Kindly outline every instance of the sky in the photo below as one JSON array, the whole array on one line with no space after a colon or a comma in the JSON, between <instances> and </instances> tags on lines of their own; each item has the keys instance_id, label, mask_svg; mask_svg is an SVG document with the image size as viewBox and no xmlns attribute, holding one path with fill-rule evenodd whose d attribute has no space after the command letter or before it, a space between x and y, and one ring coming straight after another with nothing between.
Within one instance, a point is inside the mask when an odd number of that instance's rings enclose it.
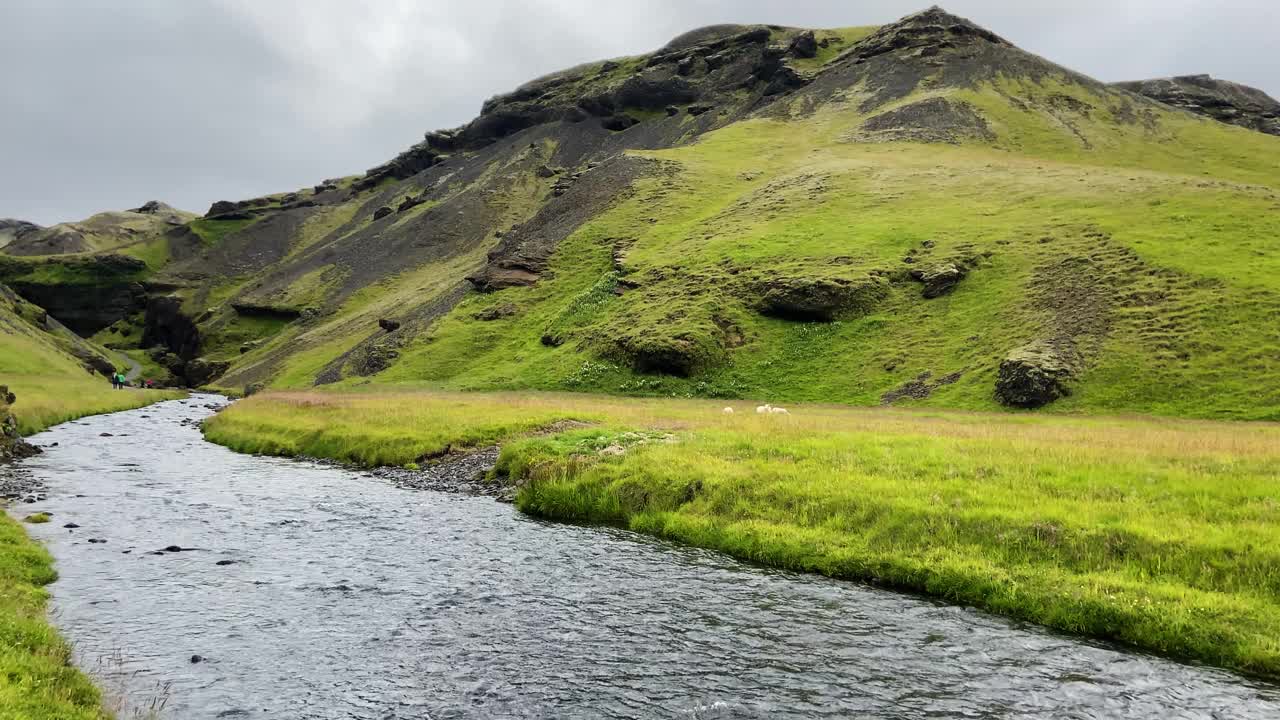
<instances>
[{"instance_id":1,"label":"sky","mask_svg":"<svg viewBox=\"0 0 1280 720\"><path fill-rule=\"evenodd\" d=\"M484 100L543 74L593 60L651 51L682 32L707 24L763 22L816 28L886 23L927 6L926 0L484 0L0 0L0 215L47 224L84 218L98 211L136 207L152 198L201 213L216 199L237 200L314 185L323 179L357 173L389 159L433 129L454 127L474 118ZM949 0L943 7L983 25L1028 50L1107 82L1203 72L1254 86L1280 97L1280 63L1271 44L1280 29L1280 2L1260 0Z\"/></svg>"}]
</instances>

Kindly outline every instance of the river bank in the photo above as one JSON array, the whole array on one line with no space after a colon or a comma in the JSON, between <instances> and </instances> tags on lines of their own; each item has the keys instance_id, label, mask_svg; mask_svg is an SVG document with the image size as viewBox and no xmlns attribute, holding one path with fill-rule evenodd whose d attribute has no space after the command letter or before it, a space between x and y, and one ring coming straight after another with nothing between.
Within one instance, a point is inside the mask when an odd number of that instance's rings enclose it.
<instances>
[{"instance_id":1,"label":"river bank","mask_svg":"<svg viewBox=\"0 0 1280 720\"><path fill-rule=\"evenodd\" d=\"M323 463L240 454L202 440L196 426L217 405L198 398L61 425L33 439L50 449L24 466L48 486L48 498L30 509L54 514L55 522L28 528L56 558L60 576L50 605L59 629L75 643L75 660L101 682L108 698L127 698L120 719L163 706L162 718L416 720L423 717L488 718L803 720L819 717L973 718L1214 717L1265 720L1280 714L1280 687L1211 668L1180 664L1106 644L1086 642L972 609L812 574L782 572L619 528L547 522L487 498L403 487L393 479ZM667 431L654 431L643 441L668 444Z\"/></svg>"},{"instance_id":2,"label":"river bank","mask_svg":"<svg viewBox=\"0 0 1280 720\"><path fill-rule=\"evenodd\" d=\"M496 467L506 483L517 488L517 507L544 518L616 525L773 566L906 589L1076 634L1268 677L1280 677L1280 506L1273 500L1280 466L1280 426L1140 419L893 412L812 406L792 408L789 416L760 416L740 402L725 416L722 403L553 395L482 395L407 391L375 394L287 393L254 396L206 423L206 438L244 452L329 458L366 466L424 464L457 451L503 445Z\"/></svg>"},{"instance_id":3,"label":"river bank","mask_svg":"<svg viewBox=\"0 0 1280 720\"><path fill-rule=\"evenodd\" d=\"M24 468L0 463L0 504L8 503L8 512L0 512L0 712L1 716L37 720L95 720L110 716L103 707L100 692L90 679L72 664L71 647L50 624L46 614L47 586L58 578L48 550L27 535L18 519L28 515L23 509L46 499L43 482ZM19 378L20 383L0 396L0 423L4 423L7 436L0 441L17 445L19 427L27 433L37 432L51 425L97 413L133 408L177 397L180 393L156 391L113 391L107 388L68 386L59 379L41 378L39 382L26 382ZM50 388L60 388L56 402Z\"/></svg>"}]
</instances>

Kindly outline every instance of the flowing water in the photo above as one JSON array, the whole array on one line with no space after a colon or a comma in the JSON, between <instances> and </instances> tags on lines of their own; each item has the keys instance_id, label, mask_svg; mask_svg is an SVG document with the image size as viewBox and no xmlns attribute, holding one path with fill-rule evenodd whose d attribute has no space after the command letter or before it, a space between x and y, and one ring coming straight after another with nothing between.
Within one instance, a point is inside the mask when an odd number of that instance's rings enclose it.
<instances>
[{"instance_id":1,"label":"flowing water","mask_svg":"<svg viewBox=\"0 0 1280 720\"><path fill-rule=\"evenodd\" d=\"M76 645L79 662L137 706L163 703L172 718L912 718L1279 718L1280 689L1212 669L1193 667L1061 636L961 608L824 578L770 571L622 531L539 522L489 499L401 489L362 473L308 463L239 455L204 441L188 420L208 415L206 396L62 425L33 439L50 450L25 465L47 484L49 499L20 509L52 511L53 523L29 528L52 549L62 578L52 587L55 621ZM195 550L154 554L172 545Z\"/></svg>"}]
</instances>

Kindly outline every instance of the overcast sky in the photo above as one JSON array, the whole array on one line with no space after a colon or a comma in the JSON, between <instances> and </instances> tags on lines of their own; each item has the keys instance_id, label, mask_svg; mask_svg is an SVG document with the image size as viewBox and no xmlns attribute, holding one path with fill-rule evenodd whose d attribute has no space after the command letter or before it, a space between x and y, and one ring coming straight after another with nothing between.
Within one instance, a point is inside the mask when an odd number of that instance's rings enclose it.
<instances>
[{"instance_id":1,"label":"overcast sky","mask_svg":"<svg viewBox=\"0 0 1280 720\"><path fill-rule=\"evenodd\" d=\"M100 210L129 208L154 198L200 213L218 199L239 199L312 185L322 179L364 171L419 140L426 130L457 126L475 116L483 100L542 74L591 60L650 51L687 29L718 22L757 22L822 27L885 23L926 6L923 0L376 0L0 0L0 214L46 224L83 218ZM990 28L1028 50L1106 81L1206 72L1262 88L1280 97L1280 61L1273 42L1280 33L1280 3L1268 0L952 0L943 6Z\"/></svg>"}]
</instances>

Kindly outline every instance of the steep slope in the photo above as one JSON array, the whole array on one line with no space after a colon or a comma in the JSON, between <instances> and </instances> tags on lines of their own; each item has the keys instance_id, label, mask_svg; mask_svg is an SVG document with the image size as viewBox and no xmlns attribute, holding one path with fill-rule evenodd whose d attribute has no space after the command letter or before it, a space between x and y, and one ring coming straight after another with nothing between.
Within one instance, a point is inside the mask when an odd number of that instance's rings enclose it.
<instances>
[{"instance_id":1,"label":"steep slope","mask_svg":"<svg viewBox=\"0 0 1280 720\"><path fill-rule=\"evenodd\" d=\"M1219 121L1274 135L1280 135L1280 102L1258 89L1204 75L1195 75L1139 81L1116 83L1115 86L1146 96L1168 105L1213 118Z\"/></svg>"},{"instance_id":2,"label":"steep slope","mask_svg":"<svg viewBox=\"0 0 1280 720\"><path fill-rule=\"evenodd\" d=\"M591 64L550 76L486 102L478 119L459 129L428 133L423 142L359 177L327 180L313 188L240 202L216 202L206 216L166 232L164 261L136 278L145 314L137 306L97 338L125 347L151 347L151 359L189 382L233 389L369 382L422 383L458 389L528 388L875 403L911 402L977 408L1003 405L1252 418L1277 417L1279 234L1280 139L1192 115L1123 87L1109 86L1049 62L966 20L934 8L884 27L810 31L763 26L718 26L689 33L649 55Z\"/></svg>"},{"instance_id":3,"label":"steep slope","mask_svg":"<svg viewBox=\"0 0 1280 720\"><path fill-rule=\"evenodd\" d=\"M1048 63L961 19L933 9L877 31L831 60L811 82L730 125L674 150L629 154L661 169L631 183L628 193L554 248L529 259L525 244L505 241L486 269L540 273L533 287L505 287L481 281L452 313L403 348L380 381L425 381L465 390L532 387L691 395L747 396L868 403L912 401L980 408L1006 404L1036 406L1064 396L1058 408L1275 418L1278 330L1269 320L1280 308L1273 275L1278 255L1275 187L1280 178L1280 144L1273 138L1203 121ZM283 384L306 384L297 375L277 378Z\"/></svg>"},{"instance_id":4,"label":"steep slope","mask_svg":"<svg viewBox=\"0 0 1280 720\"><path fill-rule=\"evenodd\" d=\"M19 399L12 409L18 420L18 428L25 434L83 415L136 407L173 395L136 390L113 391L107 376L125 364L122 358L76 335L40 308L28 303L4 285L0 285L0 385L6 386Z\"/></svg>"}]
</instances>

